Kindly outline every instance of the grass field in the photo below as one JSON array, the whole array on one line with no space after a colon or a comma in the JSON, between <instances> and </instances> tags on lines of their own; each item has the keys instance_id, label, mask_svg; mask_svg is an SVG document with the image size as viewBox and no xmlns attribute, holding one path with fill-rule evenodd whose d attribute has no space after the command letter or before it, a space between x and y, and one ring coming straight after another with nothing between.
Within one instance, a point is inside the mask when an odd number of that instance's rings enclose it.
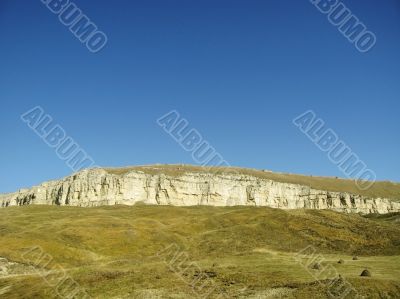
<instances>
[{"instance_id":1,"label":"grass field","mask_svg":"<svg viewBox=\"0 0 400 299\"><path fill-rule=\"evenodd\" d=\"M13 207L0 210L0 257L7 269L2 272L0 259L0 298L56 298L57 291L67 292L60 284L63 276L75 282L93 298L205 298L207 294L211 298L330 298L328 294L337 291L333 278L339 274L351 291L346 298L355 298L356 294L371 298L400 298L400 214L362 216L355 214L343 214L330 211L302 210L285 210L250 207L193 207L147 206L142 205L130 207L120 206L89 208L42 206ZM43 259L51 262L37 262L38 255L27 253L34 246L39 246ZM371 272L372 277L359 277L364 268ZM312 269L314 262L310 257L316 257L321 269ZM315 252L309 255L312 248ZM358 260L351 259L356 255ZM301 254L297 253L306 248Z\"/></svg>"}]
</instances>

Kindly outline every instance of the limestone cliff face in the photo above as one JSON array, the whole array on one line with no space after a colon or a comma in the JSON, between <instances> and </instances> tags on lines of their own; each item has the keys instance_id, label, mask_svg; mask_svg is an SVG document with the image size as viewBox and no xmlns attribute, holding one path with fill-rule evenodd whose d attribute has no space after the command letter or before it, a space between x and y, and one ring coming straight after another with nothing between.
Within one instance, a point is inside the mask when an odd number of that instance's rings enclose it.
<instances>
[{"instance_id":1,"label":"limestone cliff face","mask_svg":"<svg viewBox=\"0 0 400 299\"><path fill-rule=\"evenodd\" d=\"M0 195L0 207L16 206L33 204L50 205L65 205L87 207L118 204L131 205L140 202L148 204L185 206L194 205L229 206L237 205L266 206L274 208L291 209L305 208L314 209L329 209L344 212L379 213L400 212L400 203L383 198L372 199L357 195L341 192L333 192L313 189L307 186L279 182L248 175L234 174L220 174L188 172L178 176L171 176L163 174L149 174L141 171L133 170L121 175L112 174L103 169L92 169L82 171L72 176L56 181L50 181L34 187L14 193Z\"/></svg>"}]
</instances>

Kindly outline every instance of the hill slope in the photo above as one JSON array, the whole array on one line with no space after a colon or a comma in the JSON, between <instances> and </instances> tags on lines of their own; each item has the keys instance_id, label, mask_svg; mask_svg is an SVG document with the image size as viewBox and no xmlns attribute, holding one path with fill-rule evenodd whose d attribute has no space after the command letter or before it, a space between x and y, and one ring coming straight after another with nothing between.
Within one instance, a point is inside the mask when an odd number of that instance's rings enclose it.
<instances>
[{"instance_id":1,"label":"hill slope","mask_svg":"<svg viewBox=\"0 0 400 299\"><path fill-rule=\"evenodd\" d=\"M208 289L212 298L329 298L329 282L338 274L355 289L346 298L355 298L355 292L370 298L397 298L400 287L400 229L398 225L399 214L363 217L356 214L345 214L329 211L303 210L290 210L250 207L175 207L167 206L99 207L95 208L28 206L27 207L0 209L0 256L15 264L5 276L0 270L0 292L4 288L6 292L1 298L47 298L56 291L42 278L57 280L60 269L64 269L69 277L75 281L94 298L186 298L201 295ZM333 266L337 272L329 275L310 268L313 264L307 255L299 257L297 253L305 248L314 248L322 267ZM37 246L52 259L51 263L37 262L39 256L27 254L27 250ZM190 287L197 277L210 286L204 289ZM358 276L367 267L373 276L365 278ZM352 255L357 255L359 260L352 260ZM337 264L341 258L345 263Z\"/></svg>"}]
</instances>

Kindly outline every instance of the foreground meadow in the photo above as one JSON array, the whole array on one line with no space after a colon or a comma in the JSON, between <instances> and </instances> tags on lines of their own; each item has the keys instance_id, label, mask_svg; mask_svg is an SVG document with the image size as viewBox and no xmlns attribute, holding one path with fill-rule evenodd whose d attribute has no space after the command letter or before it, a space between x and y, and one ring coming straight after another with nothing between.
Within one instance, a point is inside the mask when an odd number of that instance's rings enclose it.
<instances>
[{"instance_id":1,"label":"foreground meadow","mask_svg":"<svg viewBox=\"0 0 400 299\"><path fill-rule=\"evenodd\" d=\"M95 298L317 298L333 298L329 296L354 298L358 295L367 298L400 298L400 215L362 216L355 214L343 214L330 211L302 210L287 211L267 208L245 207L181 207L140 205L131 207L120 206L88 208L46 206L31 206L0 209L0 298L54 298L58 297ZM360 276L361 272L367 269L371 276L366 277Z\"/></svg>"}]
</instances>

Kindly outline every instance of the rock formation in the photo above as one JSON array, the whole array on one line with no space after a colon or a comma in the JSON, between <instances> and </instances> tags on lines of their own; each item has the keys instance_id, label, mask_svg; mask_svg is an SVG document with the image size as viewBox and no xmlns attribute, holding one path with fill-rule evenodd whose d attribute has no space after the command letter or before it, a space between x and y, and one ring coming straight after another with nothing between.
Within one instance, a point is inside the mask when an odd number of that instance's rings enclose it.
<instances>
[{"instance_id":1,"label":"rock formation","mask_svg":"<svg viewBox=\"0 0 400 299\"><path fill-rule=\"evenodd\" d=\"M343 192L336 192L314 189L308 186L290 183L286 183L246 174L234 173L220 173L187 171L178 175L171 175L167 173L148 173L140 170L134 169L118 174L110 172L105 169L97 168L82 171L60 180L46 182L34 187L13 193L0 195L0 207L17 206L34 204L43 205L65 205L87 207L106 205L133 205L137 203L183 206L196 205L225 206L243 205L254 206L263 206L286 209L329 209L343 212L376 213L400 212L400 203L386 198L370 198L360 195Z\"/></svg>"}]
</instances>

